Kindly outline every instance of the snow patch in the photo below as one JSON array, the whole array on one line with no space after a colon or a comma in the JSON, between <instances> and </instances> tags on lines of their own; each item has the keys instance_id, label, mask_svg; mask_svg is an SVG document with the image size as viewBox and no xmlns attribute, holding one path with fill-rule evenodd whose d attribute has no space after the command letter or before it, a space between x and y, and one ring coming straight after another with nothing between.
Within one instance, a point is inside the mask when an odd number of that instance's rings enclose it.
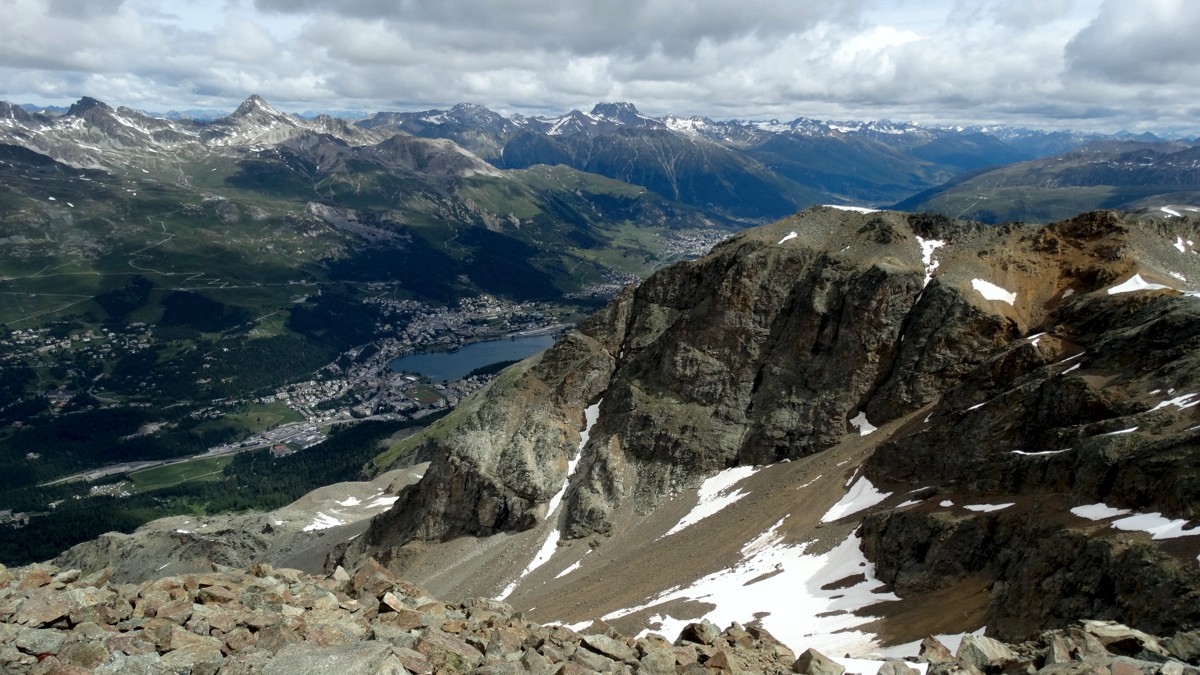
<instances>
[{"instance_id":1,"label":"snow patch","mask_svg":"<svg viewBox=\"0 0 1200 675\"><path fill-rule=\"evenodd\" d=\"M864 411L859 411L855 417L849 420L850 424L859 430L861 436L865 436L877 430L877 427L871 425L867 419Z\"/></svg>"},{"instance_id":2,"label":"snow patch","mask_svg":"<svg viewBox=\"0 0 1200 675\"><path fill-rule=\"evenodd\" d=\"M963 508L971 511L987 513L1005 509L1015 505L1015 503L1003 503L1001 504L982 504L964 505Z\"/></svg>"},{"instance_id":3,"label":"snow patch","mask_svg":"<svg viewBox=\"0 0 1200 675\"><path fill-rule=\"evenodd\" d=\"M893 493L879 491L867 478L862 477L854 484L846 494L823 515L820 522L832 522L850 515L857 513L880 503Z\"/></svg>"},{"instance_id":4,"label":"snow patch","mask_svg":"<svg viewBox=\"0 0 1200 675\"><path fill-rule=\"evenodd\" d=\"M981 294L985 299L1004 302L1011 305L1015 304L1016 293L1008 291L990 282L977 278L972 280L972 287Z\"/></svg>"},{"instance_id":5,"label":"snow patch","mask_svg":"<svg viewBox=\"0 0 1200 675\"><path fill-rule=\"evenodd\" d=\"M1095 503L1097 504L1083 505L1069 509L1071 513L1079 517L1095 521L1113 518L1130 514L1131 510L1112 507L1102 503Z\"/></svg>"},{"instance_id":6,"label":"snow patch","mask_svg":"<svg viewBox=\"0 0 1200 675\"><path fill-rule=\"evenodd\" d=\"M927 240L917 236L916 238L922 252L922 261L925 273L923 288L931 281L934 271L940 266L940 261L933 261L933 255L935 250L945 245L945 240Z\"/></svg>"},{"instance_id":7,"label":"snow patch","mask_svg":"<svg viewBox=\"0 0 1200 675\"><path fill-rule=\"evenodd\" d=\"M944 500L939 502L939 506L943 508L948 508L954 506L954 502L951 500Z\"/></svg>"},{"instance_id":8,"label":"snow patch","mask_svg":"<svg viewBox=\"0 0 1200 675\"><path fill-rule=\"evenodd\" d=\"M1172 289L1168 286L1149 282L1142 278L1140 274L1136 274L1128 280L1107 290L1107 294L1112 295L1140 291L1151 290Z\"/></svg>"},{"instance_id":9,"label":"snow patch","mask_svg":"<svg viewBox=\"0 0 1200 675\"><path fill-rule=\"evenodd\" d=\"M1067 448L1065 449L1055 450L1037 451L1029 452L1031 451L1016 450L1010 451L1014 454L1029 456L1041 456L1058 454L1070 451L1073 448Z\"/></svg>"},{"instance_id":10,"label":"snow patch","mask_svg":"<svg viewBox=\"0 0 1200 675\"><path fill-rule=\"evenodd\" d=\"M661 537L666 537L676 533L720 511L743 498L749 493L734 489L737 484L754 474L760 467L740 466L725 470L705 480L698 491L698 502L694 508Z\"/></svg>"},{"instance_id":11,"label":"snow patch","mask_svg":"<svg viewBox=\"0 0 1200 675\"><path fill-rule=\"evenodd\" d=\"M844 205L838 205L828 204L823 206L839 210L850 211L866 214L878 212L879 210L865 207Z\"/></svg>"},{"instance_id":12,"label":"snow patch","mask_svg":"<svg viewBox=\"0 0 1200 675\"><path fill-rule=\"evenodd\" d=\"M1151 534L1151 538L1155 540L1172 539L1187 536L1200 535L1200 527L1187 530L1183 529L1189 521L1182 519L1169 519L1156 512L1131 515L1111 523L1112 527L1127 531L1139 531Z\"/></svg>"},{"instance_id":13,"label":"snow patch","mask_svg":"<svg viewBox=\"0 0 1200 675\"><path fill-rule=\"evenodd\" d=\"M1187 253L1187 246L1182 236L1178 236L1176 241L1174 245L1181 253Z\"/></svg>"},{"instance_id":14,"label":"snow patch","mask_svg":"<svg viewBox=\"0 0 1200 675\"><path fill-rule=\"evenodd\" d=\"M971 406L966 409L968 411L974 410L982 407L986 405L987 401L980 403Z\"/></svg>"},{"instance_id":15,"label":"snow patch","mask_svg":"<svg viewBox=\"0 0 1200 675\"><path fill-rule=\"evenodd\" d=\"M358 498L351 496L342 501L334 502L337 504L344 507L350 507L359 505L361 502Z\"/></svg>"},{"instance_id":16,"label":"snow patch","mask_svg":"<svg viewBox=\"0 0 1200 675\"><path fill-rule=\"evenodd\" d=\"M1149 411L1152 412L1173 405L1181 409L1186 409L1200 404L1200 398L1197 398L1200 394L1193 393L1180 396L1173 399L1162 401Z\"/></svg>"},{"instance_id":17,"label":"snow patch","mask_svg":"<svg viewBox=\"0 0 1200 675\"><path fill-rule=\"evenodd\" d=\"M879 647L873 634L854 629L873 619L854 613L875 604L898 599L893 593L876 592L883 585L874 577L874 567L859 550L859 537L853 534L832 550L821 555L805 555L806 544L787 544L777 531L783 519L742 548L743 560L734 566L703 577L685 587L670 589L643 605L615 611L601 618L609 621L676 600L686 599L714 605L713 609L700 616L683 619L659 616L654 617L663 625L655 631L665 635L677 635L687 623L706 619L718 625L728 625L735 621L745 624L758 616L763 627L796 652L812 647L826 653L858 653L877 652ZM845 581L858 573L865 578L852 585L829 590L822 587Z\"/></svg>"},{"instance_id":18,"label":"snow patch","mask_svg":"<svg viewBox=\"0 0 1200 675\"><path fill-rule=\"evenodd\" d=\"M1181 214L1177 211L1168 207L1163 206L1160 210L1168 216L1171 217L1181 217Z\"/></svg>"},{"instance_id":19,"label":"snow patch","mask_svg":"<svg viewBox=\"0 0 1200 675\"><path fill-rule=\"evenodd\" d=\"M557 574L555 578L561 578L579 569L581 566L583 560L591 550L591 549L585 552L583 557Z\"/></svg>"},{"instance_id":20,"label":"snow patch","mask_svg":"<svg viewBox=\"0 0 1200 675\"><path fill-rule=\"evenodd\" d=\"M798 234L794 231L791 231L781 239L781 240L777 243L781 245L788 241L792 239L797 238Z\"/></svg>"},{"instance_id":21,"label":"snow patch","mask_svg":"<svg viewBox=\"0 0 1200 675\"><path fill-rule=\"evenodd\" d=\"M380 508L388 508L394 505L398 498L397 496L381 496L368 503L365 508L371 509Z\"/></svg>"},{"instance_id":22,"label":"snow patch","mask_svg":"<svg viewBox=\"0 0 1200 675\"><path fill-rule=\"evenodd\" d=\"M303 528L304 532L321 530L339 526L345 524L342 520L319 511L312 522L307 526Z\"/></svg>"},{"instance_id":23,"label":"snow patch","mask_svg":"<svg viewBox=\"0 0 1200 675\"><path fill-rule=\"evenodd\" d=\"M1109 432L1100 435L1115 435L1126 434L1134 432L1140 427L1136 426L1130 428Z\"/></svg>"}]
</instances>

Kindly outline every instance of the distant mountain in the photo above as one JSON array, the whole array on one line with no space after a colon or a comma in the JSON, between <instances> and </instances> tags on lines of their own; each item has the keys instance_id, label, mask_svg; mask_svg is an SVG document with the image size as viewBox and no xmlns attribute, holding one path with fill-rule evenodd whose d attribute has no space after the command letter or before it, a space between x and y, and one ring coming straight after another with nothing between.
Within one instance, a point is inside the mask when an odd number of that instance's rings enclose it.
<instances>
[{"instance_id":1,"label":"distant mountain","mask_svg":"<svg viewBox=\"0 0 1200 675\"><path fill-rule=\"evenodd\" d=\"M668 198L730 217L752 222L775 218L816 203L888 204L943 183L964 172L1055 154L1110 136L994 127L933 127L893 122L820 121L802 117L791 121L717 121L700 117L652 117L641 114L632 103L599 103L589 112L575 110L557 117L506 117L478 105L459 104L448 110L378 113L356 124L372 130L391 129L423 137L450 139L501 168L523 168L538 164L561 164L642 186Z\"/></svg>"},{"instance_id":2,"label":"distant mountain","mask_svg":"<svg viewBox=\"0 0 1200 675\"><path fill-rule=\"evenodd\" d=\"M912 211L930 211L992 223L1010 221L1049 222L1086 209L1111 208L1134 210L1179 204L1200 204L1200 144L1194 141L1122 141L1107 140L1093 142L1064 154L969 173L898 203L893 208Z\"/></svg>"}]
</instances>

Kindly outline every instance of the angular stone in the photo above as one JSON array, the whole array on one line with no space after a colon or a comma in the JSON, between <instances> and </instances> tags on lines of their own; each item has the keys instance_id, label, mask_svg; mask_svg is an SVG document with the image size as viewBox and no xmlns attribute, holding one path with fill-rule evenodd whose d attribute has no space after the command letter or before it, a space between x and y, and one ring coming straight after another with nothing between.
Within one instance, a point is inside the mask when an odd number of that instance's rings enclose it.
<instances>
[{"instance_id":1,"label":"angular stone","mask_svg":"<svg viewBox=\"0 0 1200 675\"><path fill-rule=\"evenodd\" d=\"M49 585L53 579L53 575L47 570L43 569L31 568L22 576L18 585L18 589L25 590L39 588Z\"/></svg>"},{"instance_id":2,"label":"angular stone","mask_svg":"<svg viewBox=\"0 0 1200 675\"><path fill-rule=\"evenodd\" d=\"M954 657L951 650L933 636L931 635L924 638L921 642L918 652L918 658L929 663L942 663L952 661Z\"/></svg>"},{"instance_id":3,"label":"angular stone","mask_svg":"<svg viewBox=\"0 0 1200 675\"><path fill-rule=\"evenodd\" d=\"M349 582L354 596L360 599L366 597L379 598L395 586L396 580L390 571L370 557L356 572Z\"/></svg>"},{"instance_id":4,"label":"angular stone","mask_svg":"<svg viewBox=\"0 0 1200 675\"><path fill-rule=\"evenodd\" d=\"M187 630L180 626L174 626L170 633L169 641L163 646L172 651L186 651L200 653L220 653L223 646L223 641L214 637L203 635L198 635Z\"/></svg>"},{"instance_id":5,"label":"angular stone","mask_svg":"<svg viewBox=\"0 0 1200 675\"><path fill-rule=\"evenodd\" d=\"M980 670L987 670L991 667L1003 668L1006 664L1018 661L1018 656L1008 646L996 640L983 636L968 634L963 639L956 655L958 659L975 667Z\"/></svg>"},{"instance_id":6,"label":"angular stone","mask_svg":"<svg viewBox=\"0 0 1200 675\"><path fill-rule=\"evenodd\" d=\"M245 650L255 646L257 642L257 636L244 626L239 626L228 632L224 637L225 643L229 650L236 652Z\"/></svg>"},{"instance_id":7,"label":"angular stone","mask_svg":"<svg viewBox=\"0 0 1200 675\"><path fill-rule=\"evenodd\" d=\"M349 581L351 578L348 572L340 565L338 565L331 576L332 579L338 581Z\"/></svg>"},{"instance_id":8,"label":"angular stone","mask_svg":"<svg viewBox=\"0 0 1200 675\"><path fill-rule=\"evenodd\" d=\"M799 656L792 666L793 672L809 675L841 675L845 672L845 668L833 661L823 654L814 649L809 648Z\"/></svg>"},{"instance_id":9,"label":"angular stone","mask_svg":"<svg viewBox=\"0 0 1200 675\"><path fill-rule=\"evenodd\" d=\"M426 673L431 671L427 657L423 654L412 649L403 647L393 647L392 654L404 669L413 673Z\"/></svg>"},{"instance_id":10,"label":"angular stone","mask_svg":"<svg viewBox=\"0 0 1200 675\"><path fill-rule=\"evenodd\" d=\"M1179 632L1163 641L1163 646L1173 655L1182 661L1195 665L1200 665L1200 629L1183 632Z\"/></svg>"},{"instance_id":11,"label":"angular stone","mask_svg":"<svg viewBox=\"0 0 1200 675\"><path fill-rule=\"evenodd\" d=\"M304 635L305 642L320 646L330 646L349 645L359 642L365 632L356 626L352 628L347 625L348 622L334 624L324 623L309 625Z\"/></svg>"},{"instance_id":12,"label":"angular stone","mask_svg":"<svg viewBox=\"0 0 1200 675\"><path fill-rule=\"evenodd\" d=\"M25 628L19 631L16 636L14 643L22 652L36 656L51 654L57 654L65 642L67 637L66 632L50 629Z\"/></svg>"},{"instance_id":13,"label":"angular stone","mask_svg":"<svg viewBox=\"0 0 1200 675\"><path fill-rule=\"evenodd\" d=\"M683 641L701 644L710 645L720 636L720 629L714 624L707 620L696 623L690 623L683 628L679 637L678 641Z\"/></svg>"},{"instance_id":14,"label":"angular stone","mask_svg":"<svg viewBox=\"0 0 1200 675\"><path fill-rule=\"evenodd\" d=\"M919 675L920 671L900 661L888 660L882 665L878 671L878 675Z\"/></svg>"},{"instance_id":15,"label":"angular stone","mask_svg":"<svg viewBox=\"0 0 1200 675\"><path fill-rule=\"evenodd\" d=\"M392 654L391 646L366 642L358 645L325 647L306 644L291 644L280 649L263 670L263 675L347 675L351 673L375 673Z\"/></svg>"},{"instance_id":16,"label":"angular stone","mask_svg":"<svg viewBox=\"0 0 1200 675\"><path fill-rule=\"evenodd\" d=\"M623 641L615 639L606 635L585 635L581 637L581 644L595 652L614 660L624 662L633 663L637 661L637 653L635 649L629 646Z\"/></svg>"},{"instance_id":17,"label":"angular stone","mask_svg":"<svg viewBox=\"0 0 1200 675\"><path fill-rule=\"evenodd\" d=\"M427 657L430 665L435 671L454 672L468 672L482 662L483 654L477 649L464 641L453 636L435 631L429 631L418 640L414 649Z\"/></svg>"},{"instance_id":18,"label":"angular stone","mask_svg":"<svg viewBox=\"0 0 1200 675\"><path fill-rule=\"evenodd\" d=\"M1167 651L1161 646L1156 638L1142 631L1111 621L1100 621L1088 620L1081 623L1086 632L1096 637L1108 652L1120 656L1137 656L1144 651L1165 656Z\"/></svg>"},{"instance_id":19,"label":"angular stone","mask_svg":"<svg viewBox=\"0 0 1200 675\"><path fill-rule=\"evenodd\" d=\"M607 672L611 672L617 669L618 665L615 661L597 653L586 649L580 649L570 656L570 662L576 664L596 673Z\"/></svg>"},{"instance_id":20,"label":"angular stone","mask_svg":"<svg viewBox=\"0 0 1200 675\"><path fill-rule=\"evenodd\" d=\"M957 660L948 662L932 664L927 671L926 675L984 675L983 671L970 664ZM1098 675L1096 672L1091 675Z\"/></svg>"},{"instance_id":21,"label":"angular stone","mask_svg":"<svg viewBox=\"0 0 1200 675\"><path fill-rule=\"evenodd\" d=\"M76 607L65 600L62 595L49 592L38 591L30 594L20 605L16 612L15 622L21 624L34 627L49 625L67 616Z\"/></svg>"},{"instance_id":22,"label":"angular stone","mask_svg":"<svg viewBox=\"0 0 1200 675\"><path fill-rule=\"evenodd\" d=\"M193 603L189 600L174 600L165 603L158 607L156 611L156 617L170 622L182 625L188 621L192 615L193 611Z\"/></svg>"},{"instance_id":23,"label":"angular stone","mask_svg":"<svg viewBox=\"0 0 1200 675\"><path fill-rule=\"evenodd\" d=\"M197 592L196 601L201 604L224 604L234 602L238 600L238 596L232 590L218 586L209 586L201 589Z\"/></svg>"},{"instance_id":24,"label":"angular stone","mask_svg":"<svg viewBox=\"0 0 1200 675\"><path fill-rule=\"evenodd\" d=\"M162 658L157 653L133 655L127 655L120 653L114 653L93 671L95 675L165 675L175 672L162 662Z\"/></svg>"},{"instance_id":25,"label":"angular stone","mask_svg":"<svg viewBox=\"0 0 1200 675\"><path fill-rule=\"evenodd\" d=\"M727 650L722 649L716 651L705 663L706 668L710 670L716 670L723 673L740 673L744 672Z\"/></svg>"},{"instance_id":26,"label":"angular stone","mask_svg":"<svg viewBox=\"0 0 1200 675\"><path fill-rule=\"evenodd\" d=\"M137 630L118 634L105 639L103 645L111 652L133 656L143 654L156 653L157 648L153 637L143 630Z\"/></svg>"},{"instance_id":27,"label":"angular stone","mask_svg":"<svg viewBox=\"0 0 1200 675\"><path fill-rule=\"evenodd\" d=\"M63 664L76 666L90 670L95 668L109 657L110 653L100 642L92 641L76 642L67 644L58 652L59 659Z\"/></svg>"},{"instance_id":28,"label":"angular stone","mask_svg":"<svg viewBox=\"0 0 1200 675\"><path fill-rule=\"evenodd\" d=\"M666 648L650 650L639 659L637 672L641 675L676 675L676 656L674 650Z\"/></svg>"}]
</instances>

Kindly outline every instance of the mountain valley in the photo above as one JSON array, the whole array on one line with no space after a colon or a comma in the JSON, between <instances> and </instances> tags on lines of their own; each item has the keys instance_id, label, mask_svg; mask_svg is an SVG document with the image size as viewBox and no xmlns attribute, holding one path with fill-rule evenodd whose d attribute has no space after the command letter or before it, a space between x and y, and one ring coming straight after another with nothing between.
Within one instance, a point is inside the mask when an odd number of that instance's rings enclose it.
<instances>
[{"instance_id":1,"label":"mountain valley","mask_svg":"<svg viewBox=\"0 0 1200 675\"><path fill-rule=\"evenodd\" d=\"M680 635L662 673L738 660L741 668L786 671L806 649L874 658L853 668L893 668L879 658L915 657L926 635L968 652L999 637L1042 668L1060 639L1079 658L1135 657L1185 673L1200 652L1182 648L1199 624L1200 263L1194 142L990 128L936 128L887 122L757 122L645 116L625 102L554 117L505 117L480 106L342 119L285 115L254 95L232 114L208 120L158 118L86 98L58 116L0 103L0 508L4 562L54 561L0 574L0 664L28 669L35 631L93 631L75 642L158 630L146 658L203 637L208 667L291 658L292 649L357 646L391 666L461 638L473 667L549 668L530 653L591 670L633 668ZM442 382L389 369L395 357L497 339L551 335L556 344L531 358ZM224 602L269 614L319 611L338 628L199 619ZM1117 654L1098 622L1117 622L1176 641ZM42 621L28 612L60 591L79 607ZM130 668L135 654L110 645L92 667ZM520 645L488 646L499 629L521 632Z\"/></svg>"}]
</instances>

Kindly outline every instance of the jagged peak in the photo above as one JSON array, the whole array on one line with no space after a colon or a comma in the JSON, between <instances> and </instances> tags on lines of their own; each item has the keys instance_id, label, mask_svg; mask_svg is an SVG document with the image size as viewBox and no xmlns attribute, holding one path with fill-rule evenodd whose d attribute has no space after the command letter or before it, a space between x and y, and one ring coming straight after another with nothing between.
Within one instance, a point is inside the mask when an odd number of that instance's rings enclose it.
<instances>
[{"instance_id":1,"label":"jagged peak","mask_svg":"<svg viewBox=\"0 0 1200 675\"><path fill-rule=\"evenodd\" d=\"M84 96L71 106L65 116L79 117L93 110L112 111L111 107L99 100L88 96Z\"/></svg>"},{"instance_id":2,"label":"jagged peak","mask_svg":"<svg viewBox=\"0 0 1200 675\"><path fill-rule=\"evenodd\" d=\"M285 115L272 107L261 97L257 94L253 94L244 101L230 116L232 118L240 118L249 117L258 114L263 114L275 117L285 117Z\"/></svg>"},{"instance_id":3,"label":"jagged peak","mask_svg":"<svg viewBox=\"0 0 1200 675\"><path fill-rule=\"evenodd\" d=\"M596 116L617 117L627 115L641 116L634 103L624 102L600 102L593 107L591 114Z\"/></svg>"}]
</instances>

